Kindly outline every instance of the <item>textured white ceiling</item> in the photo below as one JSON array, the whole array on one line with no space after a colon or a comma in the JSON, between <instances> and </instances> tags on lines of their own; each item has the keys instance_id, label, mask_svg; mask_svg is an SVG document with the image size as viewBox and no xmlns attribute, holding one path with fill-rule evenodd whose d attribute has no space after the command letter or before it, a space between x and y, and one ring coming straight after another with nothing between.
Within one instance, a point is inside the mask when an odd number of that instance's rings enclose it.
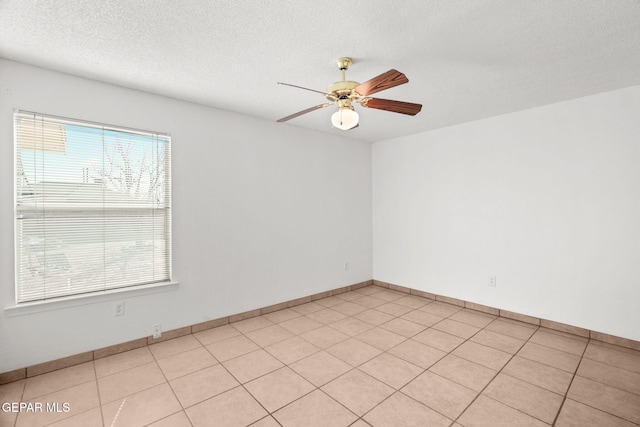
<instances>
[{"instance_id":1,"label":"textured white ceiling","mask_svg":"<svg viewBox=\"0 0 640 427\"><path fill-rule=\"evenodd\" d=\"M411 82L373 96L424 104L422 112L414 117L359 107L360 127L345 135L365 141L378 141L624 87L640 84L640 0L410 0L402 1L362 0L293 1L275 0L236 1L216 0L0 0L0 57L120 85L273 120L324 102L323 95L275 84L280 81L320 90L342 77L334 64L336 58L348 55L355 60L346 78L362 82L392 68L405 73ZM331 108L325 108L292 120L280 126L299 126L324 132L345 134L330 127Z\"/></svg>"}]
</instances>

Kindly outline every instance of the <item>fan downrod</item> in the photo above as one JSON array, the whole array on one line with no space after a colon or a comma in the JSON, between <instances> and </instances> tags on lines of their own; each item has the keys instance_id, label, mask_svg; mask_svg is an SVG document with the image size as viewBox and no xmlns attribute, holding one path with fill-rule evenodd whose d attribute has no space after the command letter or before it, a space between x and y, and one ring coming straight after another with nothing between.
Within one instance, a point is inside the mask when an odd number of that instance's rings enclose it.
<instances>
[{"instance_id":1,"label":"fan downrod","mask_svg":"<svg viewBox=\"0 0 640 427\"><path fill-rule=\"evenodd\" d=\"M336 60L336 65L342 72L342 80L331 84L327 88L327 92L332 95L332 97L326 97L331 100L350 98L355 94L351 91L361 83L358 82L346 80L346 71L353 62L351 58L343 57Z\"/></svg>"}]
</instances>

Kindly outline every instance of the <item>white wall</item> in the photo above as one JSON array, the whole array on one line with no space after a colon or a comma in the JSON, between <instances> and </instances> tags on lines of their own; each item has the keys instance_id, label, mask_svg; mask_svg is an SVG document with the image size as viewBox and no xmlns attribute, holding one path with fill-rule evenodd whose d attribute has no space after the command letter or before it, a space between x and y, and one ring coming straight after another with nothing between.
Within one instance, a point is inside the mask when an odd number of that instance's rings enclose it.
<instances>
[{"instance_id":1,"label":"white wall","mask_svg":"<svg viewBox=\"0 0 640 427\"><path fill-rule=\"evenodd\" d=\"M161 323L165 331L372 279L371 170L371 148L369 144L96 82L0 59L0 372L6 371L150 335L153 323ZM180 282L178 290L133 297L117 297L113 300L11 317L1 309L14 305L13 179L12 109L20 109L172 134L174 279ZM126 312L123 317L112 317L114 301L124 300ZM344 262L349 262L349 271L344 271Z\"/></svg>"},{"instance_id":2,"label":"white wall","mask_svg":"<svg viewBox=\"0 0 640 427\"><path fill-rule=\"evenodd\" d=\"M374 279L633 339L640 340L640 140L640 85L620 90L373 144ZM488 287L489 274L497 275L497 287Z\"/></svg>"}]
</instances>

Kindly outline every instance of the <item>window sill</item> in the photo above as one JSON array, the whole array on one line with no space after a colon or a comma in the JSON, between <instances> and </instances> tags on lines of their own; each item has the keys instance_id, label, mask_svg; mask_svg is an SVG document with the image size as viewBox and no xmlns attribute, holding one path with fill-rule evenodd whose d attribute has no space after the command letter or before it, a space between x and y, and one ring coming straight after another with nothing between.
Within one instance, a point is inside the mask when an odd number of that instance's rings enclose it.
<instances>
[{"instance_id":1,"label":"window sill","mask_svg":"<svg viewBox=\"0 0 640 427\"><path fill-rule=\"evenodd\" d=\"M119 299L164 292L175 291L180 283L173 281L159 283L126 288L116 289L93 293L58 298L49 300L23 303L4 308L5 316L11 317L61 309L84 305L95 304Z\"/></svg>"}]
</instances>

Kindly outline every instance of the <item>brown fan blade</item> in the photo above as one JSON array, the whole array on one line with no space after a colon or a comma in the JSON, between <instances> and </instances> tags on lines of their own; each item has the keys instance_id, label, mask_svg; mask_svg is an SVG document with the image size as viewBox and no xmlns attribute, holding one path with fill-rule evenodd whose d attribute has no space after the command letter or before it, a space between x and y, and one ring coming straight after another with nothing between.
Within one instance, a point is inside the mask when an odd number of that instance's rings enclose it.
<instances>
[{"instance_id":1,"label":"brown fan blade","mask_svg":"<svg viewBox=\"0 0 640 427\"><path fill-rule=\"evenodd\" d=\"M377 109L399 113L413 116L421 111L422 105L413 103L391 100L376 98L366 98L361 101L361 105L364 107Z\"/></svg>"},{"instance_id":2,"label":"brown fan blade","mask_svg":"<svg viewBox=\"0 0 640 427\"><path fill-rule=\"evenodd\" d=\"M404 74L394 69L388 71L373 78L368 81L363 83L353 89L360 95L365 96L400 85L407 83L408 79Z\"/></svg>"},{"instance_id":3,"label":"brown fan blade","mask_svg":"<svg viewBox=\"0 0 640 427\"><path fill-rule=\"evenodd\" d=\"M279 84L293 87L301 89L318 93L334 98L334 97L332 94L303 87L291 84L279 82L276 83Z\"/></svg>"},{"instance_id":4,"label":"brown fan blade","mask_svg":"<svg viewBox=\"0 0 640 427\"><path fill-rule=\"evenodd\" d=\"M326 104L321 104L298 112L280 119L276 121L279 122L284 122L294 118L305 114L318 109L333 105L333 103L324 103Z\"/></svg>"}]
</instances>

